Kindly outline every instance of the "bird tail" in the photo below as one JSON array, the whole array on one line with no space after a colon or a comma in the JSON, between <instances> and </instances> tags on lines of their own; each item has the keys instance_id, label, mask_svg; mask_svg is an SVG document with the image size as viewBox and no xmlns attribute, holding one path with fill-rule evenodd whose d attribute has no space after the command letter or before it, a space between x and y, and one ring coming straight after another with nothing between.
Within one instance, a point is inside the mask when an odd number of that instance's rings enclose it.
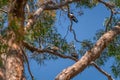
<instances>
[{"instance_id":1,"label":"bird tail","mask_svg":"<svg viewBox=\"0 0 120 80\"><path fill-rule=\"evenodd\" d=\"M73 21L77 23L78 21L76 17L75 18L74 16Z\"/></svg>"}]
</instances>

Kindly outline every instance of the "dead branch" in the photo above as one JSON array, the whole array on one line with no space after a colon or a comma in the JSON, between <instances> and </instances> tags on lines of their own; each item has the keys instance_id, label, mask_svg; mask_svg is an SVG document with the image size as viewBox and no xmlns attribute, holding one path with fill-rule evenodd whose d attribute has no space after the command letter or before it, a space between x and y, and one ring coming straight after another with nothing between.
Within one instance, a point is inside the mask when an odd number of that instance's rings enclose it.
<instances>
[{"instance_id":1,"label":"dead branch","mask_svg":"<svg viewBox=\"0 0 120 80\"><path fill-rule=\"evenodd\" d=\"M96 43L91 50L87 51L83 57L81 59L71 66L65 69L59 74L56 76L55 80L69 80L84 70L90 63L90 62L95 60L100 56L102 52L111 41L119 34L120 34L120 26L115 26L113 29L103 35Z\"/></svg>"}]
</instances>

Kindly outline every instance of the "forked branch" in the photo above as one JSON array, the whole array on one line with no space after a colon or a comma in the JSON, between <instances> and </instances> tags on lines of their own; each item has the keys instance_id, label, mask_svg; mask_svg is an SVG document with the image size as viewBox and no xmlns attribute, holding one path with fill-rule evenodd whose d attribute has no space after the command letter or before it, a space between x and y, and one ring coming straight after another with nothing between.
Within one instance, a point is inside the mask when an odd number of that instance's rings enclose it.
<instances>
[{"instance_id":1,"label":"forked branch","mask_svg":"<svg viewBox=\"0 0 120 80\"><path fill-rule=\"evenodd\" d=\"M87 51L83 57L81 59L71 66L65 69L59 74L56 76L55 80L69 80L84 70L90 63L91 62L95 60L100 56L102 52L111 41L119 34L120 34L120 26L115 26L113 29L103 35L96 43L91 50Z\"/></svg>"}]
</instances>

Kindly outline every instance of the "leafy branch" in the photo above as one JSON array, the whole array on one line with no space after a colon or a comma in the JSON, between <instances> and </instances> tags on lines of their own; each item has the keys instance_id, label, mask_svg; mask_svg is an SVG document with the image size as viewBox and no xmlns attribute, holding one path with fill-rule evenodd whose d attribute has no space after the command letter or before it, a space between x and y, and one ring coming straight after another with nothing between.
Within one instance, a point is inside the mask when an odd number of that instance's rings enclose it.
<instances>
[{"instance_id":1,"label":"leafy branch","mask_svg":"<svg viewBox=\"0 0 120 80\"><path fill-rule=\"evenodd\" d=\"M91 62L92 61L96 60L101 54L102 52L106 47L114 38L115 37L119 34L120 34L120 26L115 26L113 29L106 33L102 36L100 38L93 47L94 48L91 48L88 52L87 50L84 56L83 55L81 59L71 66L65 69L59 74L57 75L55 80L62 80L60 79L64 80L68 80L72 78L84 70Z\"/></svg>"},{"instance_id":2,"label":"leafy branch","mask_svg":"<svg viewBox=\"0 0 120 80\"><path fill-rule=\"evenodd\" d=\"M64 55L65 54L61 54L57 52L54 52L54 50L42 49L42 50L31 45L25 42L23 42L23 43L25 47L33 52L36 51L34 52L42 53L46 53L46 52L50 54L52 54L58 56L62 58L67 58L77 62L78 60L79 62L79 60L73 57ZM92 62L89 64L93 66L99 71L103 74L108 77L108 80L115 80L109 75L111 74L109 74L100 68L96 63L92 61Z\"/></svg>"}]
</instances>

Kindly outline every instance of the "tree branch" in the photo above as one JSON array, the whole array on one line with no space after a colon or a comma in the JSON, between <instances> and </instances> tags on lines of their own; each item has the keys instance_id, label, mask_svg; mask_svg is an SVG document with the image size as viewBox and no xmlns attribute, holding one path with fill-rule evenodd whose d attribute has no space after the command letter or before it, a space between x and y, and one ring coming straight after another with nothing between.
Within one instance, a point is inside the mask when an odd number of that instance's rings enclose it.
<instances>
[{"instance_id":1,"label":"tree branch","mask_svg":"<svg viewBox=\"0 0 120 80\"><path fill-rule=\"evenodd\" d=\"M95 60L99 57L102 52L111 41L119 34L120 34L120 26L115 26L113 29L106 33L99 39L91 50L87 51L83 57L81 59L71 66L65 69L59 74L56 76L55 80L69 80L84 70L90 63L90 62Z\"/></svg>"},{"instance_id":2,"label":"tree branch","mask_svg":"<svg viewBox=\"0 0 120 80\"><path fill-rule=\"evenodd\" d=\"M105 2L102 0L97 0L108 8L110 9L110 16L108 21L106 25L105 31L106 33L109 26L110 22L111 23L113 16L116 12L114 11L115 5L113 5L107 2Z\"/></svg>"},{"instance_id":3,"label":"tree branch","mask_svg":"<svg viewBox=\"0 0 120 80\"><path fill-rule=\"evenodd\" d=\"M111 14L108 22L107 22L105 31L106 33L109 26L110 22L111 23L113 16L113 11L111 9Z\"/></svg>"},{"instance_id":4,"label":"tree branch","mask_svg":"<svg viewBox=\"0 0 120 80\"><path fill-rule=\"evenodd\" d=\"M27 56L22 47L21 48L22 52L27 64L28 71L30 75L32 80L34 80L34 77L31 71L29 62Z\"/></svg>"},{"instance_id":5,"label":"tree branch","mask_svg":"<svg viewBox=\"0 0 120 80\"><path fill-rule=\"evenodd\" d=\"M58 56L58 57L61 57L61 58L67 58L77 62L79 60L75 58L70 56L63 55L63 54L61 55L60 53L49 50L46 49L46 50L45 49L43 51L39 49L34 47L31 45L25 42L26 47L29 49L33 51L35 51L40 53L41 52L43 53L46 52L50 54L52 53L54 55ZM98 71L100 71L103 74L108 77L108 80L114 80L114 79L112 79L112 77L106 72L103 70L99 66L97 66L97 64L94 62L93 61L90 64L93 65L95 68L98 69ZM29 69L30 73L32 72ZM34 49L34 50L33 49ZM30 69L30 68L29 68Z\"/></svg>"},{"instance_id":6,"label":"tree branch","mask_svg":"<svg viewBox=\"0 0 120 80\"><path fill-rule=\"evenodd\" d=\"M45 10L55 10L60 8L73 2L79 1L81 0L66 0L60 3L61 4L50 5L46 6Z\"/></svg>"},{"instance_id":7,"label":"tree branch","mask_svg":"<svg viewBox=\"0 0 120 80\"><path fill-rule=\"evenodd\" d=\"M34 13L32 18L31 16L30 20L29 18L27 24L24 29L25 31L29 30L32 25L34 24L37 19L38 16L45 10L54 10L58 9L63 6L64 6L73 2L79 1L81 0L66 0L63 2L59 4L57 4L57 3L53 5L49 5L55 3L53 2L50 0L45 2L39 7L41 8L38 8Z\"/></svg>"},{"instance_id":8,"label":"tree branch","mask_svg":"<svg viewBox=\"0 0 120 80\"><path fill-rule=\"evenodd\" d=\"M111 76L111 75L106 72L102 69L94 62L92 61L90 64L94 66L97 70L103 74L108 77L108 80L114 80Z\"/></svg>"},{"instance_id":9,"label":"tree branch","mask_svg":"<svg viewBox=\"0 0 120 80\"><path fill-rule=\"evenodd\" d=\"M70 24L69 29L70 27L70 32L74 33L73 34L73 36L76 42L81 43L82 43L82 42L78 40L74 29L72 28L73 22L69 17L70 21ZM70 10L68 5L68 16L70 14Z\"/></svg>"},{"instance_id":10,"label":"tree branch","mask_svg":"<svg viewBox=\"0 0 120 80\"><path fill-rule=\"evenodd\" d=\"M75 58L70 56L65 56L67 55L61 54L60 53L53 51L55 50L43 49L37 48L31 45L24 41L23 43L24 47L25 47L31 51L31 52L35 52L33 51L40 53L40 54L44 53L48 53L53 55L58 56L62 58L67 58L73 60L77 62L79 60Z\"/></svg>"}]
</instances>

